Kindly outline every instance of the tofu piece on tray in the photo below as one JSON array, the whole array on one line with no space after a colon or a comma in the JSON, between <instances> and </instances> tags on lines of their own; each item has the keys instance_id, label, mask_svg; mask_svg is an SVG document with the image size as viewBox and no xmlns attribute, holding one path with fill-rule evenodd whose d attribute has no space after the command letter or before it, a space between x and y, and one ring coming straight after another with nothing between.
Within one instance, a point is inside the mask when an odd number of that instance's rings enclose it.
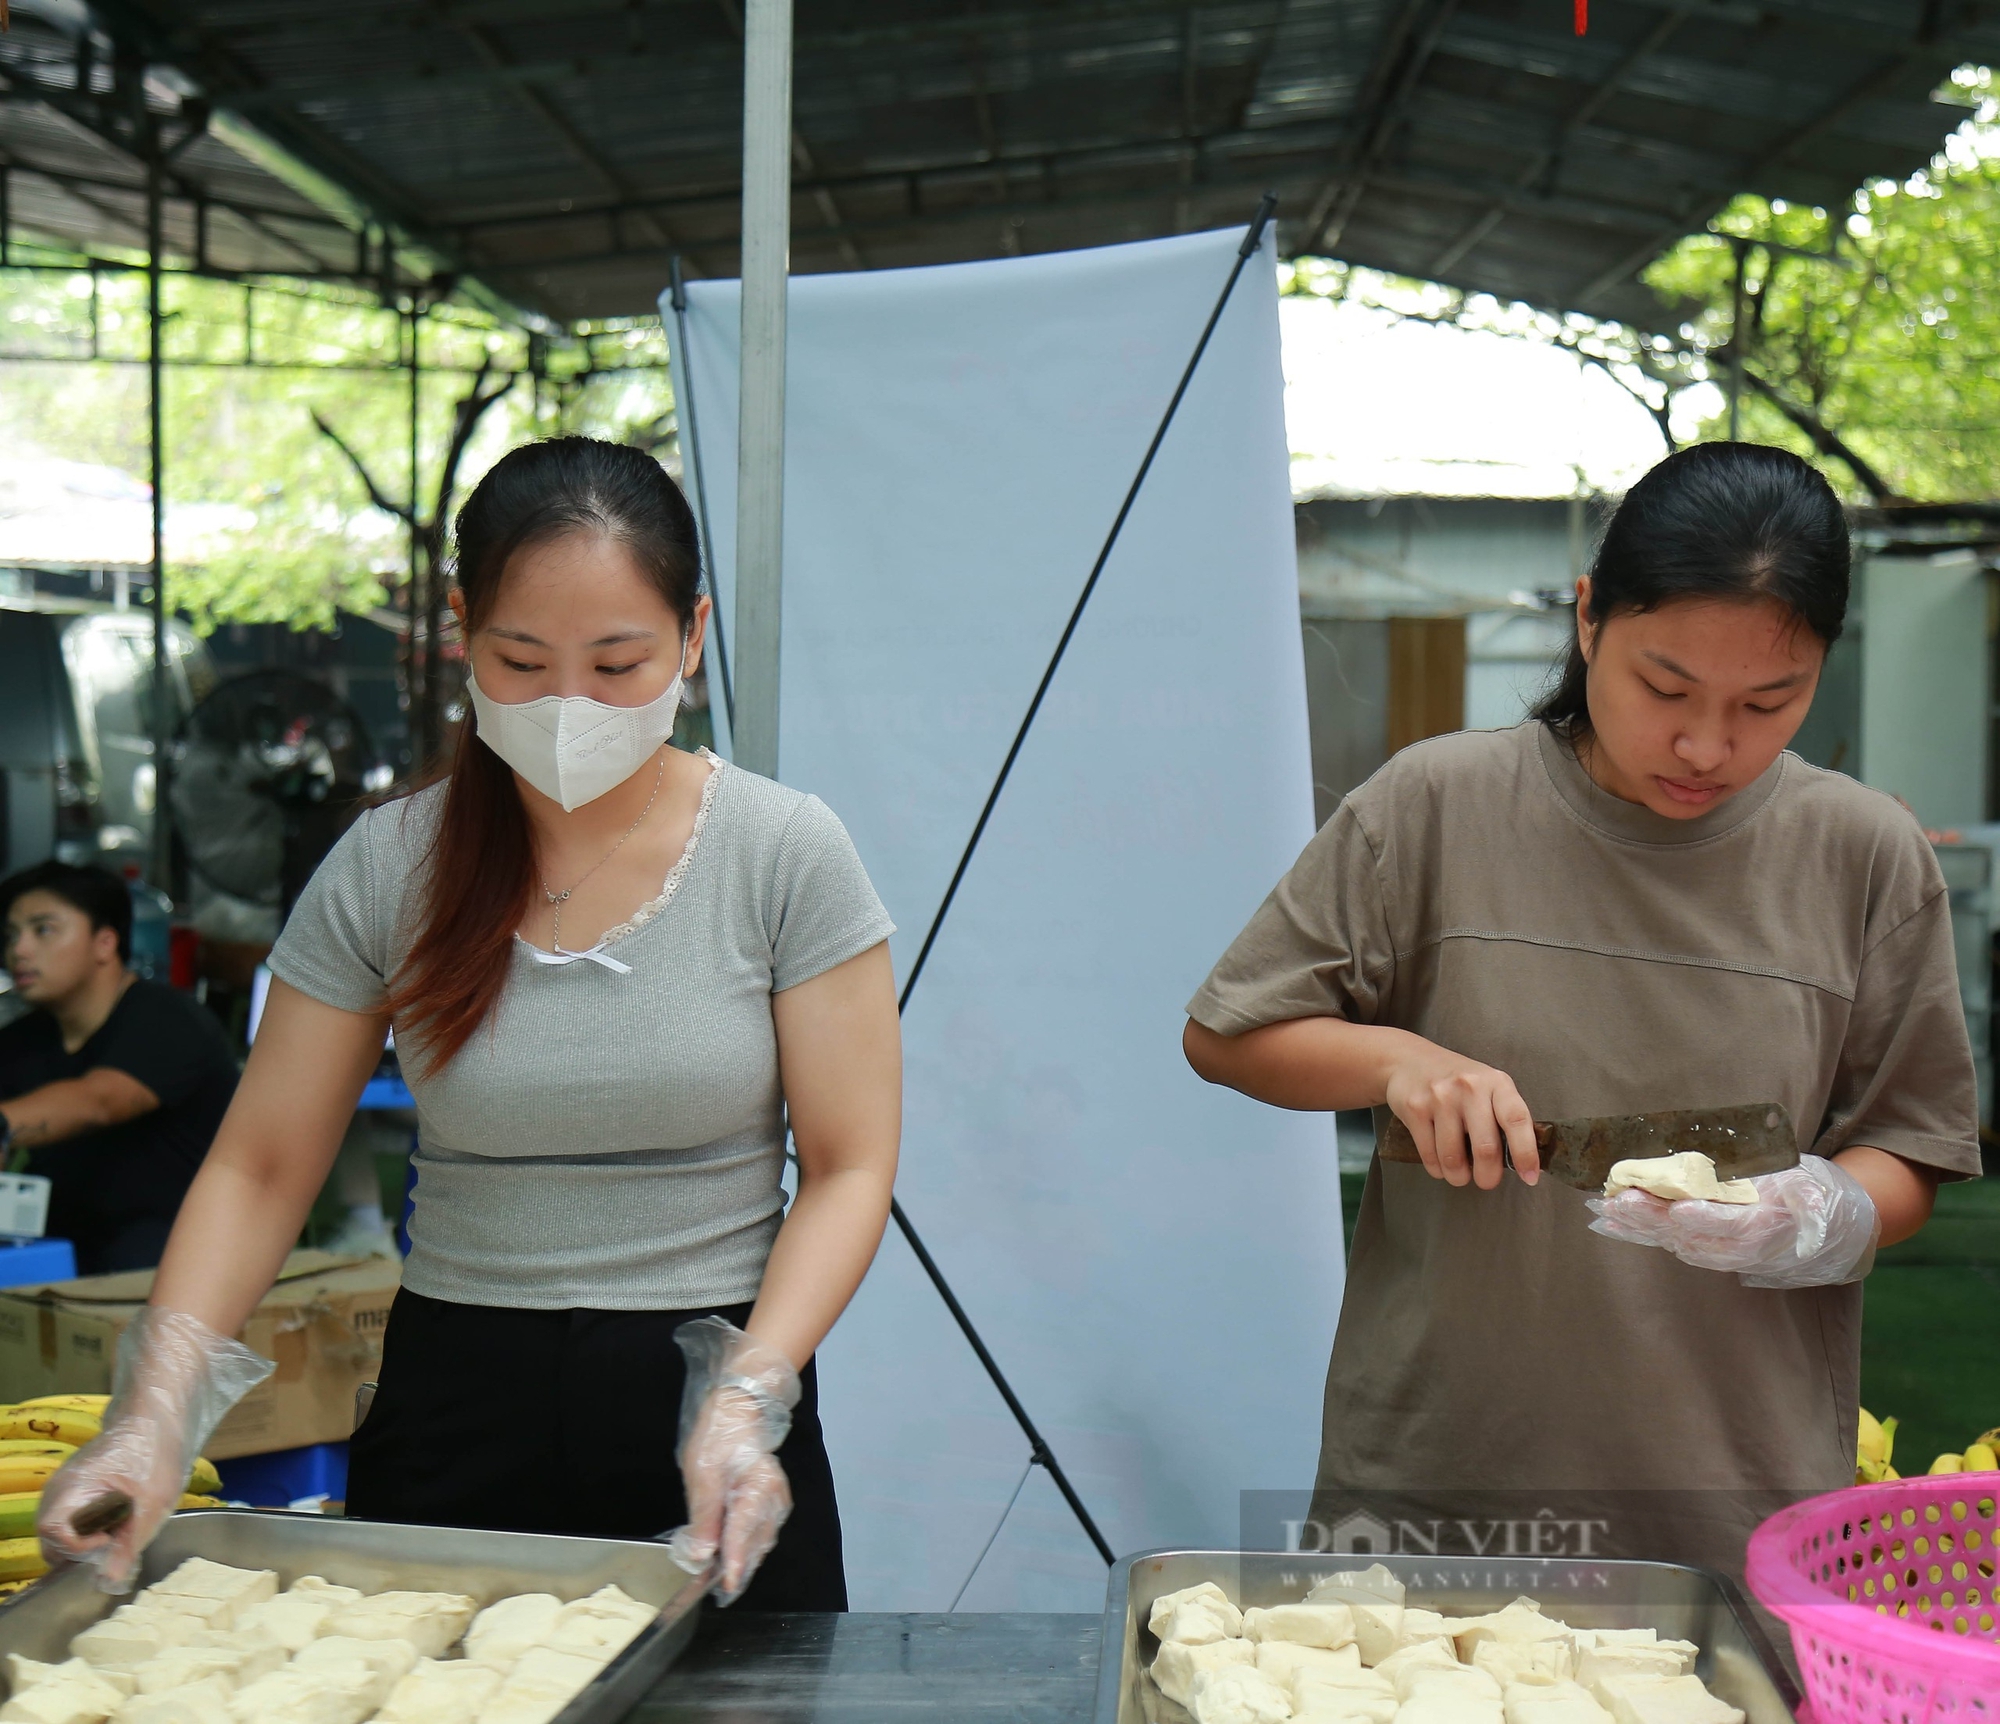
<instances>
[{"instance_id":1,"label":"tofu piece on tray","mask_svg":"<svg viewBox=\"0 0 2000 1724\"><path fill-rule=\"evenodd\" d=\"M1579 1656L1576 1680L1609 1708L1609 1685L1628 1678L1666 1678L1687 1675L1691 1667L1693 1648L1684 1653L1685 1642L1647 1643L1633 1642L1588 1648Z\"/></svg>"},{"instance_id":2,"label":"tofu piece on tray","mask_svg":"<svg viewBox=\"0 0 2000 1724\"><path fill-rule=\"evenodd\" d=\"M1300 1676L1311 1672L1331 1681L1347 1681L1357 1685L1370 1685L1393 1695L1393 1687L1388 1682L1378 1682L1374 1672L1366 1670L1360 1665L1358 1651L1352 1645L1336 1650L1279 1640L1255 1643L1255 1667L1284 1686L1294 1686Z\"/></svg>"},{"instance_id":3,"label":"tofu piece on tray","mask_svg":"<svg viewBox=\"0 0 2000 1724\"><path fill-rule=\"evenodd\" d=\"M274 1646L290 1656L324 1633L336 1605L314 1594L300 1594L295 1590L246 1608L240 1615L235 1631L239 1644Z\"/></svg>"},{"instance_id":4,"label":"tofu piece on tray","mask_svg":"<svg viewBox=\"0 0 2000 1724\"><path fill-rule=\"evenodd\" d=\"M1409 1699L1413 1678L1425 1671L1457 1671L1463 1668L1453 1655L1448 1640L1428 1640L1401 1649L1379 1663L1375 1668L1378 1675L1392 1684L1399 1698Z\"/></svg>"},{"instance_id":5,"label":"tofu piece on tray","mask_svg":"<svg viewBox=\"0 0 2000 1724\"><path fill-rule=\"evenodd\" d=\"M658 1619L659 1610L630 1597L615 1586L608 1586L587 1597L562 1607L541 1644L551 1649L570 1652L605 1665Z\"/></svg>"},{"instance_id":6,"label":"tofu piece on tray","mask_svg":"<svg viewBox=\"0 0 2000 1724\"><path fill-rule=\"evenodd\" d=\"M410 1642L400 1639L367 1640L343 1636L323 1636L304 1648L291 1660L290 1670L306 1672L359 1667L372 1673L375 1705L379 1705L402 1678L414 1667L419 1653Z\"/></svg>"},{"instance_id":7,"label":"tofu piece on tray","mask_svg":"<svg viewBox=\"0 0 2000 1724\"><path fill-rule=\"evenodd\" d=\"M113 1718L113 1724L235 1724L231 1710L232 1688L223 1677L210 1677L168 1691L140 1694L126 1701Z\"/></svg>"},{"instance_id":8,"label":"tofu piece on tray","mask_svg":"<svg viewBox=\"0 0 2000 1724\"><path fill-rule=\"evenodd\" d=\"M376 1724L477 1724L485 1707L501 1686L503 1673L491 1665L463 1660L442 1661L422 1659L396 1686L376 1716Z\"/></svg>"},{"instance_id":9,"label":"tofu piece on tray","mask_svg":"<svg viewBox=\"0 0 2000 1724\"><path fill-rule=\"evenodd\" d=\"M99 1670L80 1657L74 1656L60 1663L47 1663L31 1659L17 1653L7 1653L5 1661L9 1695L18 1695L48 1680L65 1677L73 1678L94 1674L125 1696L134 1692L136 1685L130 1673Z\"/></svg>"},{"instance_id":10,"label":"tofu piece on tray","mask_svg":"<svg viewBox=\"0 0 2000 1724\"><path fill-rule=\"evenodd\" d=\"M233 1627L241 1610L274 1597L278 1591L276 1571L241 1569L196 1557L188 1559L141 1594L139 1599L201 1616L206 1625L224 1629Z\"/></svg>"},{"instance_id":11,"label":"tofu piece on tray","mask_svg":"<svg viewBox=\"0 0 2000 1724\"><path fill-rule=\"evenodd\" d=\"M1471 1667L1485 1671L1504 1687L1516 1683L1552 1683L1569 1680L1574 1674L1576 1654L1574 1644L1567 1638L1530 1641L1483 1640L1475 1647L1469 1660Z\"/></svg>"},{"instance_id":12,"label":"tofu piece on tray","mask_svg":"<svg viewBox=\"0 0 2000 1724\"><path fill-rule=\"evenodd\" d=\"M1243 1635L1243 1615L1214 1582L1205 1582L1154 1599L1148 1616L1148 1628L1159 1640L1193 1644L1209 1644Z\"/></svg>"},{"instance_id":13,"label":"tofu piece on tray","mask_svg":"<svg viewBox=\"0 0 2000 1724\"><path fill-rule=\"evenodd\" d=\"M134 1604L122 1606L76 1635L71 1642L71 1652L97 1668L131 1672L170 1646L190 1644L205 1629L195 1618Z\"/></svg>"},{"instance_id":14,"label":"tofu piece on tray","mask_svg":"<svg viewBox=\"0 0 2000 1724\"><path fill-rule=\"evenodd\" d=\"M1375 1690L1332 1680L1307 1669L1299 1673L1293 1684L1294 1718L1322 1724L1392 1724L1401 1705L1392 1689L1385 1684Z\"/></svg>"},{"instance_id":15,"label":"tofu piece on tray","mask_svg":"<svg viewBox=\"0 0 2000 1724\"><path fill-rule=\"evenodd\" d=\"M336 1609L326 1623L325 1633L364 1639L399 1639L409 1641L420 1656L440 1657L463 1636L477 1611L477 1601L464 1595L409 1591L390 1591L359 1599Z\"/></svg>"},{"instance_id":16,"label":"tofu piece on tray","mask_svg":"<svg viewBox=\"0 0 2000 1724\"><path fill-rule=\"evenodd\" d=\"M1184 1706L1188 1703L1194 1678L1202 1672L1236 1666L1255 1668L1256 1647L1246 1639L1227 1639L1198 1645L1170 1641L1163 1645L1151 1668L1154 1681L1166 1698Z\"/></svg>"},{"instance_id":17,"label":"tofu piece on tray","mask_svg":"<svg viewBox=\"0 0 2000 1724\"><path fill-rule=\"evenodd\" d=\"M0 1709L0 1719L10 1724L103 1724L125 1701L125 1696L94 1673L53 1677L11 1697Z\"/></svg>"},{"instance_id":18,"label":"tofu piece on tray","mask_svg":"<svg viewBox=\"0 0 2000 1724\"><path fill-rule=\"evenodd\" d=\"M529 1593L502 1599L480 1611L465 1634L465 1658L505 1670L530 1648L540 1643L564 1607L562 1600L549 1593Z\"/></svg>"},{"instance_id":19,"label":"tofu piece on tray","mask_svg":"<svg viewBox=\"0 0 2000 1724\"><path fill-rule=\"evenodd\" d=\"M1351 1606L1339 1603L1319 1604L1292 1604L1266 1608L1253 1608L1243 1613L1242 1634L1254 1642L1288 1642L1330 1650L1352 1646L1355 1642L1354 1614Z\"/></svg>"},{"instance_id":20,"label":"tofu piece on tray","mask_svg":"<svg viewBox=\"0 0 2000 1724\"><path fill-rule=\"evenodd\" d=\"M1196 1724L1282 1724L1294 1714L1291 1693L1252 1666L1232 1665L1202 1671L1193 1679L1188 1706Z\"/></svg>"},{"instance_id":21,"label":"tofu piece on tray","mask_svg":"<svg viewBox=\"0 0 2000 1724\"><path fill-rule=\"evenodd\" d=\"M165 1649L135 1671L136 1691L142 1695L159 1693L220 1677L231 1690L244 1686L281 1667L287 1660L283 1649L273 1645L215 1646L197 1644Z\"/></svg>"},{"instance_id":22,"label":"tofu piece on tray","mask_svg":"<svg viewBox=\"0 0 2000 1724\"><path fill-rule=\"evenodd\" d=\"M545 1648L536 1648L524 1653L479 1716L479 1724L548 1724L572 1698L597 1677L601 1665L589 1659Z\"/></svg>"},{"instance_id":23,"label":"tofu piece on tray","mask_svg":"<svg viewBox=\"0 0 2000 1724\"><path fill-rule=\"evenodd\" d=\"M287 1666L239 1690L231 1699L231 1716L236 1724L361 1724L376 1707L375 1674L366 1666L357 1664L314 1670L300 1670Z\"/></svg>"},{"instance_id":24,"label":"tofu piece on tray","mask_svg":"<svg viewBox=\"0 0 2000 1724\"><path fill-rule=\"evenodd\" d=\"M1710 1694L1699 1678L1691 1675L1610 1678L1604 1683L1603 1696L1617 1724L1744 1724L1745 1713Z\"/></svg>"},{"instance_id":25,"label":"tofu piece on tray","mask_svg":"<svg viewBox=\"0 0 2000 1724\"><path fill-rule=\"evenodd\" d=\"M1513 1683L1506 1688L1503 1696L1505 1724L1611 1724L1610 1715L1590 1692L1573 1681L1564 1680L1550 1683Z\"/></svg>"}]
</instances>

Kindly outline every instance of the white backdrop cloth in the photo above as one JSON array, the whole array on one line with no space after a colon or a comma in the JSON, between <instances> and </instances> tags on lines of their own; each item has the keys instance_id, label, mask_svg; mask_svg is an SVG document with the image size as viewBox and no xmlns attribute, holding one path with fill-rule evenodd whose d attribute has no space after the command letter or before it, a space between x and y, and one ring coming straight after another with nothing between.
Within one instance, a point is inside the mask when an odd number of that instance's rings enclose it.
<instances>
[{"instance_id":1,"label":"white backdrop cloth","mask_svg":"<svg viewBox=\"0 0 2000 1724\"><path fill-rule=\"evenodd\" d=\"M1311 833L1312 799L1275 289L1268 244L1246 270L1069 650L909 1006L902 1202L1115 1549L1237 1542L1241 1490L1308 1487L1316 1460L1322 1382L1342 1285L1341 1231L1333 1121L1270 1110L1196 1080L1179 1052L1185 999ZM790 300L780 773L841 815L898 927L893 957L905 977L1011 739L1242 239L1240 229L1077 253L943 267L794 279ZM822 1406L841 1502L855 1609L943 1610L965 1579L1021 1475L1028 1446L894 1228L865 1286L820 1354ZM1096 1610L1105 1570L1046 1475L1037 1468L960 1608ZM691 284L689 337L719 588L726 605L734 550L738 288L733 281Z\"/></svg>"}]
</instances>

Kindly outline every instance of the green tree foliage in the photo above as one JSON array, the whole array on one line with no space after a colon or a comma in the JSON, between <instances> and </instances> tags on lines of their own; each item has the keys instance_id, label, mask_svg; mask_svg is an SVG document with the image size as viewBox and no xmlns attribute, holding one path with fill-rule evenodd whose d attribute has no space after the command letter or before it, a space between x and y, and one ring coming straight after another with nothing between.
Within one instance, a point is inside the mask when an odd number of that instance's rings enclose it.
<instances>
[{"instance_id":1,"label":"green tree foliage","mask_svg":"<svg viewBox=\"0 0 2000 1724\"><path fill-rule=\"evenodd\" d=\"M2000 264L2000 109L1991 71L1960 72L1945 93L1975 109L1932 166L1900 185L1882 180L1858 192L1849 211L1825 211L1741 197L1704 234L1685 240L1650 270L1646 278L1666 302L1685 309L1678 350L1662 372L1692 381L1697 373L1725 382L1739 349L1746 380L1742 435L1838 460L1852 492L1873 499L1951 500L2000 497L2000 296L1992 290ZM1745 262L1741 344L1732 329L1738 252ZM1706 435L1724 434L1720 415L1703 427Z\"/></svg>"},{"instance_id":2,"label":"green tree foliage","mask_svg":"<svg viewBox=\"0 0 2000 1724\"><path fill-rule=\"evenodd\" d=\"M165 493L169 501L168 600L204 630L232 620L325 628L337 613L405 605L411 564L409 318L357 292L274 281L250 287L178 275L165 279ZM672 402L657 323L604 327L542 344L536 385L527 334L450 303L421 319L417 468L418 517L428 522L457 428L458 406L483 368L486 389L511 384L472 430L445 513L501 452L532 436L574 431L635 442L675 460ZM149 472L145 281L138 273L0 270L0 449L112 465L141 478Z\"/></svg>"}]
</instances>

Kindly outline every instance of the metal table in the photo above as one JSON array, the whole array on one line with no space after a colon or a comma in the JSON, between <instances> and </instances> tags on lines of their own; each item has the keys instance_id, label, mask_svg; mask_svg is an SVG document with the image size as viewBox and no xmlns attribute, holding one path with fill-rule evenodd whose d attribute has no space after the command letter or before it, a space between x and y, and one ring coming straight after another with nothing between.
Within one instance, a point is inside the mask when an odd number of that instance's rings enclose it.
<instances>
[{"instance_id":1,"label":"metal table","mask_svg":"<svg viewBox=\"0 0 2000 1724\"><path fill-rule=\"evenodd\" d=\"M706 1611L693 1643L631 1716L633 1724L850 1724L1089 1724L1095 1694L1102 1620L1096 1615L967 1613L961 1614L742 1615Z\"/></svg>"}]
</instances>

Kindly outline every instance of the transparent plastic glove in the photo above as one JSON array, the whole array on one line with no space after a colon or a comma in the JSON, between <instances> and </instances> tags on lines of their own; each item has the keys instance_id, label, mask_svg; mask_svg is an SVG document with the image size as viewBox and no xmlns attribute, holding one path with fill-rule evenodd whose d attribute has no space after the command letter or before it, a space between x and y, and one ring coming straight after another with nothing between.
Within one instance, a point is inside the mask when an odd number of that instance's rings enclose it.
<instances>
[{"instance_id":1,"label":"transparent plastic glove","mask_svg":"<svg viewBox=\"0 0 2000 1724\"><path fill-rule=\"evenodd\" d=\"M1858 1279L1869 1260L1881 1226L1872 1199L1854 1177L1827 1158L1811 1154L1795 1168L1753 1178L1759 1201L1751 1206L1692 1200L1667 1202L1635 1189L1590 1201L1592 1231L1611 1238L1664 1249L1694 1267L1736 1273L1747 1287L1789 1289L1840 1284Z\"/></svg>"},{"instance_id":2,"label":"transparent plastic glove","mask_svg":"<svg viewBox=\"0 0 2000 1724\"><path fill-rule=\"evenodd\" d=\"M723 1605L735 1602L772 1546L793 1505L789 1485L775 1454L791 1427L791 1412L801 1394L799 1378L789 1359L716 1316L681 1325L675 1337L688 1361L677 1450L689 1508L689 1522L668 1540L675 1560L692 1573L717 1562L716 1596Z\"/></svg>"},{"instance_id":3,"label":"transparent plastic glove","mask_svg":"<svg viewBox=\"0 0 2000 1724\"><path fill-rule=\"evenodd\" d=\"M228 1411L275 1368L273 1363L187 1314L148 1306L128 1328L120 1342L113 1391L100 1436L83 1446L50 1480L42 1496L37 1529L46 1559L92 1564L100 1589L114 1594L130 1590L142 1551L177 1505L201 1449ZM114 1494L130 1498L132 1513L110 1532L80 1533L73 1519Z\"/></svg>"}]
</instances>

